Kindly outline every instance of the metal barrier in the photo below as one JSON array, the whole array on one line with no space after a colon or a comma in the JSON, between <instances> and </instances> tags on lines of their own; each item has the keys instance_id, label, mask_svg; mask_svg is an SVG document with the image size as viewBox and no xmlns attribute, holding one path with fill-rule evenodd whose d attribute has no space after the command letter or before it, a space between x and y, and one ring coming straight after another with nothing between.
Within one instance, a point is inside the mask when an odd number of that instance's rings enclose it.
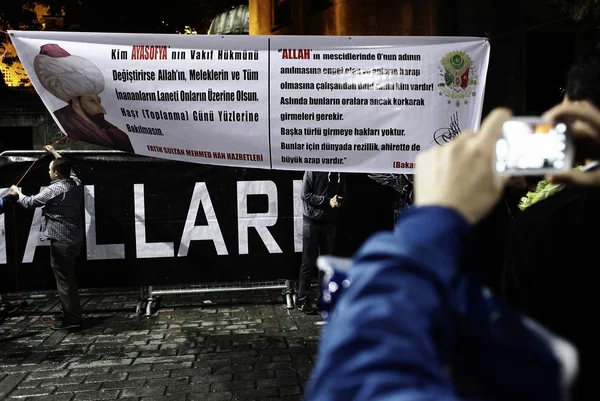
<instances>
[{"instance_id":1,"label":"metal barrier","mask_svg":"<svg viewBox=\"0 0 600 401\"><path fill-rule=\"evenodd\" d=\"M223 283L193 284L178 286L144 286L140 287L140 298L136 306L136 314L141 315L145 312L145 316L149 316L156 312L160 306L162 300L161 295L187 294L196 294L222 292L243 291L262 290L281 289L288 309L293 309L296 303L296 294L293 281L289 280L280 280L278 281L254 282L229 282Z\"/></svg>"},{"instance_id":2,"label":"metal barrier","mask_svg":"<svg viewBox=\"0 0 600 401\"><path fill-rule=\"evenodd\" d=\"M286 305L287 309L293 309L296 303L297 295L294 287L294 282L290 280L280 280L278 281L256 282L243 282L196 284L192 284L177 286L172 285L168 286L141 286L139 290L139 296L135 311L136 315L142 315L149 316L155 313L161 307L162 295L193 294L244 291L281 289ZM0 293L0 318L1 320L29 303L26 301L9 301L8 297L4 294ZM79 291L84 296L87 292L86 288Z\"/></svg>"}]
</instances>

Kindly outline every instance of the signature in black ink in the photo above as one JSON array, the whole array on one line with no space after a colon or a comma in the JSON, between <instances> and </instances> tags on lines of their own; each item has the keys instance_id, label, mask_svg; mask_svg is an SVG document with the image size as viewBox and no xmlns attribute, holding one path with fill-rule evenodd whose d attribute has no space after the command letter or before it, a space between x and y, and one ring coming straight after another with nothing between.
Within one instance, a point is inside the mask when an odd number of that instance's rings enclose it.
<instances>
[{"instance_id":1,"label":"signature in black ink","mask_svg":"<svg viewBox=\"0 0 600 401\"><path fill-rule=\"evenodd\" d=\"M458 112L455 112L451 117L450 127L441 128L435 131L433 135L433 142L435 142L441 146L450 142L462 133L458 123Z\"/></svg>"}]
</instances>

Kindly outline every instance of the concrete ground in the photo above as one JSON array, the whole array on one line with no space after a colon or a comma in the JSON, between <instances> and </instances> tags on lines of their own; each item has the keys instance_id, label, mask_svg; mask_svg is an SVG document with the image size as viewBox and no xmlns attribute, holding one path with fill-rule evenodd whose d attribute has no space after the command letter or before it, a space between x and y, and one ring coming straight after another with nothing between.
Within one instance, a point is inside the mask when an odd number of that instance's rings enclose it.
<instances>
[{"instance_id":1,"label":"concrete ground","mask_svg":"<svg viewBox=\"0 0 600 401\"><path fill-rule=\"evenodd\" d=\"M50 401L133 400L142 401L158 400L205 401L246 400L301 400L304 386L312 368L322 321L319 316L307 316L296 310L287 310L279 290L165 296L160 309L150 317L138 316L135 312L138 293L109 293L83 296L82 301L87 324L81 332L69 333L47 329L40 317L59 310L58 299L54 297L34 299L21 311L0 322L0 399Z\"/></svg>"}]
</instances>

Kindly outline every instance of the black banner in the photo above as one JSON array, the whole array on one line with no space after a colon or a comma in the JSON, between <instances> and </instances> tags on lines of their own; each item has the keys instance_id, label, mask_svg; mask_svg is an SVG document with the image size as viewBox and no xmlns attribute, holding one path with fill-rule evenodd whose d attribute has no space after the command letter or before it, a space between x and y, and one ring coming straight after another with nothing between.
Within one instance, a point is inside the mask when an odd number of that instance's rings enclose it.
<instances>
[{"instance_id":1,"label":"black banner","mask_svg":"<svg viewBox=\"0 0 600 401\"><path fill-rule=\"evenodd\" d=\"M71 160L78 175L86 186L85 203L86 240L76 272L80 288L125 287L144 285L178 285L195 283L297 279L301 257L301 237L302 211L300 196L302 174L297 172L233 168L185 163L116 152L66 152L62 154ZM0 215L0 291L54 289L47 243L39 242L39 213L16 206L6 208L4 215ZM336 246L336 255L350 256L370 234L378 230L392 228L394 191L376 183L363 174L347 174L348 200L341 216ZM33 195L49 183L48 168L52 156L33 152L5 152L0 158L0 186L4 191L19 180L35 160L39 158L20 184L25 195Z\"/></svg>"}]
</instances>

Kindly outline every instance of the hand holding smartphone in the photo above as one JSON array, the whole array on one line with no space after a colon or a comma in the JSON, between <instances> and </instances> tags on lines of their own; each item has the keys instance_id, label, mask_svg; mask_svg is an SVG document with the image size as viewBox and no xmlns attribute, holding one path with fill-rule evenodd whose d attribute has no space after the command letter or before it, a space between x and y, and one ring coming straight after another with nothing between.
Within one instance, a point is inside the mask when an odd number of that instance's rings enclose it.
<instances>
[{"instance_id":1,"label":"hand holding smartphone","mask_svg":"<svg viewBox=\"0 0 600 401\"><path fill-rule=\"evenodd\" d=\"M501 138L496 142L495 157L495 170L499 175L510 176L543 175L567 171L573 167L574 159L574 147L569 128L569 123L565 121L558 121L546 120L539 117L514 117L503 124Z\"/></svg>"}]
</instances>

